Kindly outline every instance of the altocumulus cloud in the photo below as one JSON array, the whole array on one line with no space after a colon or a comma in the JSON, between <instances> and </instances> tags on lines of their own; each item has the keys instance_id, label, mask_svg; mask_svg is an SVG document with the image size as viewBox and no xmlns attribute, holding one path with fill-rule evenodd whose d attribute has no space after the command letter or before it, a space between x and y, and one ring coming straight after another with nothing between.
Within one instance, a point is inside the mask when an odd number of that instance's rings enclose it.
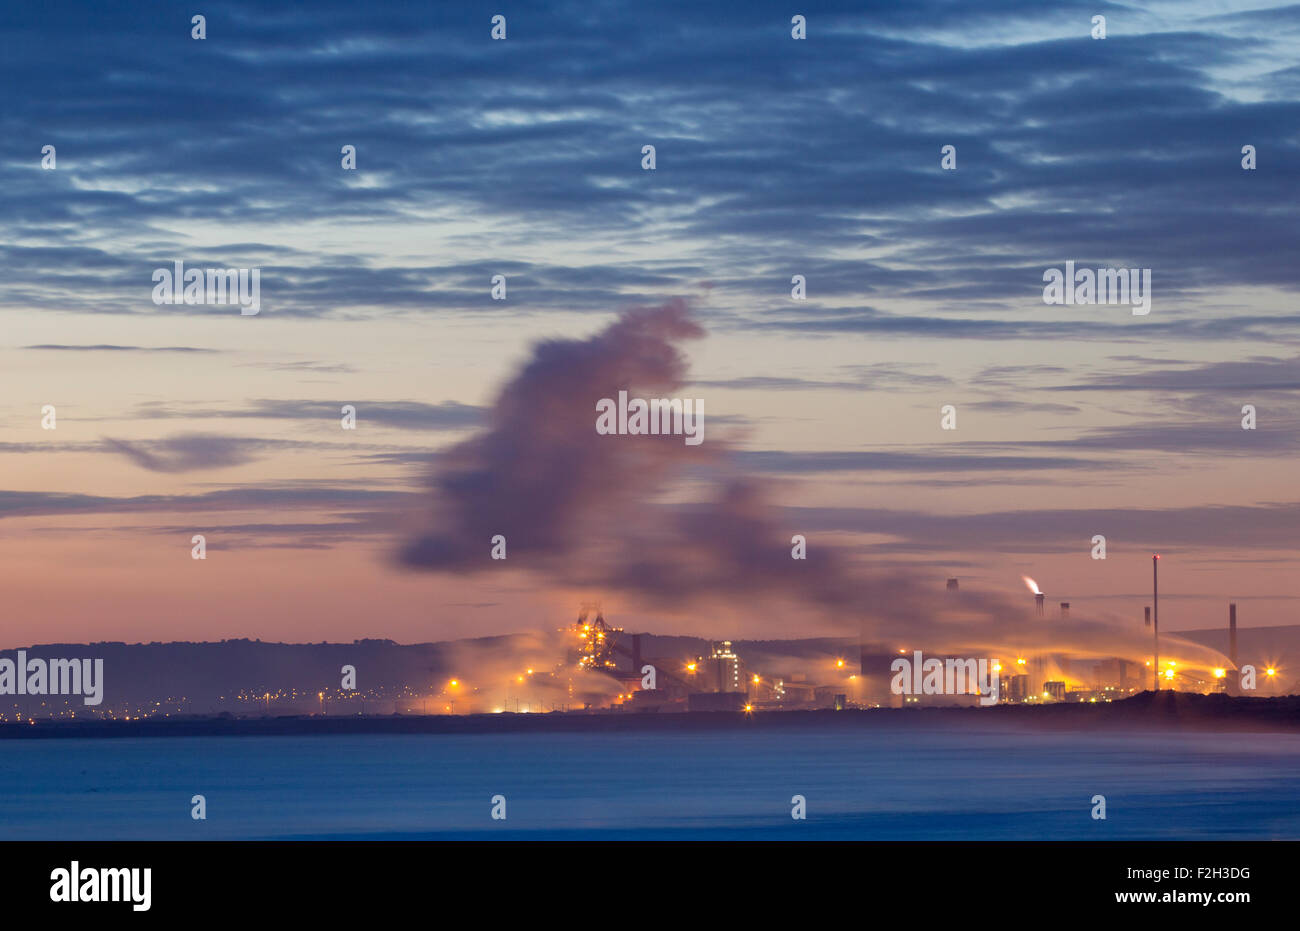
<instances>
[{"instance_id":1,"label":"altocumulus cloud","mask_svg":"<svg viewBox=\"0 0 1300 931\"><path fill-rule=\"evenodd\" d=\"M559 2L513 15L507 43L485 39L493 7L360 6L337 0L271 16L255 4L218 2L206 10L212 37L203 43L146 3L116 6L111 16L69 2L22 6L8 11L0 67L11 125L59 127L60 169L44 173L13 155L0 164L0 307L156 313L138 283L175 254L224 267L265 266L276 313L289 317L382 312L452 314L506 311L483 298L485 267L516 277L530 308L593 311L680 294L704 277L717 283L713 308L733 325L811 332L971 338L1117 339L1123 330L1049 315L1007 316L1035 302L1038 272L1069 257L1083 264L1129 263L1158 269L1162 299L1180 298L1185 320L1161 333L1172 341L1267 337L1295 323L1258 312L1216 325L1207 297L1236 284L1295 291L1295 264L1275 243L1296 241L1300 217L1286 209L1300 143L1287 128L1300 122L1292 65L1299 50L1294 7L1220 16L1217 4L1075 5L1045 11L1035 0L974 4L913 0L871 6L831 2L810 13L810 39L790 41L788 6L669 2L647 9L612 3ZM367 250L326 249L298 232L312 221L344 226L359 220L400 237L417 228L438 240L439 264L398 262ZM792 263L806 263L816 297L794 312L774 298ZM266 231L260 239L193 233L192 220ZM1099 11L1121 23L1104 42L1089 39L1087 21ZM660 169L652 175L636 169L641 144L660 146ZM1270 170L1240 171L1238 149L1249 140ZM339 171L340 142L359 145L359 172ZM838 303L865 295L893 305L844 314ZM957 145L959 170L938 171L939 145ZM619 261L590 258L592 240ZM534 243L551 244L544 258L524 255ZM132 81L118 80L123 60L132 61Z\"/></svg>"}]
</instances>

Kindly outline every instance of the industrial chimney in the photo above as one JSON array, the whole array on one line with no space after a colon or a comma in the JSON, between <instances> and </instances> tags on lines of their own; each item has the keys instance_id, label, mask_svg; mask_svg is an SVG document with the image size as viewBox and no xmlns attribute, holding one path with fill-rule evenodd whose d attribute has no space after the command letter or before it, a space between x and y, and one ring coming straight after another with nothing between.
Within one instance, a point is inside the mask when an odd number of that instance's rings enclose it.
<instances>
[{"instance_id":1,"label":"industrial chimney","mask_svg":"<svg viewBox=\"0 0 1300 931\"><path fill-rule=\"evenodd\" d=\"M1237 694L1236 684L1238 680L1236 672L1238 665L1237 640L1237 630L1236 603L1230 603L1229 608L1229 656L1233 669L1229 671L1228 694Z\"/></svg>"},{"instance_id":2,"label":"industrial chimney","mask_svg":"<svg viewBox=\"0 0 1300 931\"><path fill-rule=\"evenodd\" d=\"M959 589L958 578L947 578L946 589L949 591L956 591Z\"/></svg>"},{"instance_id":3,"label":"industrial chimney","mask_svg":"<svg viewBox=\"0 0 1300 931\"><path fill-rule=\"evenodd\" d=\"M1039 617L1043 617L1045 608L1045 594L1040 592L1035 595L1036 612Z\"/></svg>"},{"instance_id":4,"label":"industrial chimney","mask_svg":"<svg viewBox=\"0 0 1300 931\"><path fill-rule=\"evenodd\" d=\"M1070 602L1061 602L1059 606L1060 608L1060 618L1064 620L1069 618Z\"/></svg>"}]
</instances>

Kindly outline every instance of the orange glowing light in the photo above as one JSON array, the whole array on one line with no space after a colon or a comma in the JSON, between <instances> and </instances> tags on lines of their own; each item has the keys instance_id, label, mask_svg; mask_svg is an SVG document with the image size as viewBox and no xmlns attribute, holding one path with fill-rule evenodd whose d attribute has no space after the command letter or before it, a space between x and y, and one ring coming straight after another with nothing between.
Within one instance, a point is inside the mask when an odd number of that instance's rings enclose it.
<instances>
[{"instance_id":1,"label":"orange glowing light","mask_svg":"<svg viewBox=\"0 0 1300 931\"><path fill-rule=\"evenodd\" d=\"M1271 677L1276 675L1276 670L1272 667L1266 668L1266 675Z\"/></svg>"},{"instance_id":2,"label":"orange glowing light","mask_svg":"<svg viewBox=\"0 0 1300 931\"><path fill-rule=\"evenodd\" d=\"M843 668L845 664L843 659L837 659L836 664L837 668Z\"/></svg>"}]
</instances>

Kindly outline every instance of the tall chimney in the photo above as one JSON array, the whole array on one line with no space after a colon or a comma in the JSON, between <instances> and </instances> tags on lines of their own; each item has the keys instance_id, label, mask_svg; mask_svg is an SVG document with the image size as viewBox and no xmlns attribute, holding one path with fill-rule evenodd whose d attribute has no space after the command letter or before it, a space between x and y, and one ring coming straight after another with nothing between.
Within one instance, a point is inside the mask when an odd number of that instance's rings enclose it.
<instances>
[{"instance_id":1,"label":"tall chimney","mask_svg":"<svg viewBox=\"0 0 1300 931\"><path fill-rule=\"evenodd\" d=\"M1039 593L1035 595L1036 612L1039 617L1044 616L1045 600L1045 594Z\"/></svg>"},{"instance_id":2,"label":"tall chimney","mask_svg":"<svg viewBox=\"0 0 1300 931\"><path fill-rule=\"evenodd\" d=\"M1237 649L1237 628L1236 603L1230 603L1229 608L1229 658L1233 668L1227 672L1229 677L1228 686L1228 694L1237 694L1236 684L1239 680L1237 673L1238 656Z\"/></svg>"},{"instance_id":3,"label":"tall chimney","mask_svg":"<svg viewBox=\"0 0 1300 931\"><path fill-rule=\"evenodd\" d=\"M946 589L949 591L957 591L959 588L958 578L948 578L946 584Z\"/></svg>"},{"instance_id":4,"label":"tall chimney","mask_svg":"<svg viewBox=\"0 0 1300 931\"><path fill-rule=\"evenodd\" d=\"M1060 615L1061 619L1069 619L1070 602L1060 602Z\"/></svg>"},{"instance_id":5,"label":"tall chimney","mask_svg":"<svg viewBox=\"0 0 1300 931\"><path fill-rule=\"evenodd\" d=\"M1159 658L1158 613L1158 562L1160 558L1158 554L1152 555L1153 574L1153 659L1154 691L1159 691L1161 674Z\"/></svg>"},{"instance_id":6,"label":"tall chimney","mask_svg":"<svg viewBox=\"0 0 1300 931\"><path fill-rule=\"evenodd\" d=\"M1151 606L1145 606L1144 611L1144 626L1151 627Z\"/></svg>"}]
</instances>

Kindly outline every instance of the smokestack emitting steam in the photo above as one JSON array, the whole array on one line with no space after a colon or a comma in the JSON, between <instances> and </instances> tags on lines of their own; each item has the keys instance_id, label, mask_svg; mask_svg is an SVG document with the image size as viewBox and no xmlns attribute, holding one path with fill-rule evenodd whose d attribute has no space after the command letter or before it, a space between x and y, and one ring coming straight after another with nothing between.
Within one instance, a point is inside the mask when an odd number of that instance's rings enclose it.
<instances>
[{"instance_id":1,"label":"smokestack emitting steam","mask_svg":"<svg viewBox=\"0 0 1300 931\"><path fill-rule=\"evenodd\" d=\"M1026 576L1022 576L1022 580L1030 591L1034 593L1035 597L1036 614L1040 617L1044 617L1045 601L1045 595L1033 578Z\"/></svg>"},{"instance_id":2,"label":"smokestack emitting steam","mask_svg":"<svg viewBox=\"0 0 1300 931\"><path fill-rule=\"evenodd\" d=\"M1152 558L1153 568L1153 610L1152 614L1153 622L1154 652L1153 673L1155 682L1154 691L1160 690L1160 679L1161 675L1159 657L1158 612L1158 564L1160 558L1158 554L1153 554Z\"/></svg>"},{"instance_id":3,"label":"smokestack emitting steam","mask_svg":"<svg viewBox=\"0 0 1300 931\"><path fill-rule=\"evenodd\" d=\"M626 390L669 399L688 383L688 367L680 343L705 335L682 300L660 306L629 310L590 338L542 340L500 389L480 429L431 456L429 511L414 528L399 556L405 566L461 576L519 570L547 589L574 588L624 594L667 619L707 610L726 612L749 623L787 623L793 609L803 625L862 626L864 654L875 652L872 643L926 643L945 650L1043 649L1044 630L1021 604L1004 593L964 592L961 599L948 598L923 576L896 566L853 562L855 555L824 544L803 561L790 558L793 510L781 506L764 481L745 473L737 445L715 432L701 446L687 446L675 435L604 435L596 432L597 402ZM1087 655L1145 657L1145 639L1114 623L1078 622L1055 646ZM490 559L489 543L497 533L507 540L509 562ZM1044 598L1036 583L1026 577L1042 617Z\"/></svg>"},{"instance_id":4,"label":"smokestack emitting steam","mask_svg":"<svg viewBox=\"0 0 1300 931\"><path fill-rule=\"evenodd\" d=\"M1238 670L1236 603L1230 603L1229 608L1229 657L1233 671ZM1229 675L1228 690L1230 694L1236 694L1236 685L1237 679L1235 675Z\"/></svg>"},{"instance_id":5,"label":"smokestack emitting steam","mask_svg":"<svg viewBox=\"0 0 1300 931\"><path fill-rule=\"evenodd\" d=\"M766 484L742 472L735 445L714 433L707 443L691 448L672 435L602 435L596 431L597 402L626 389L669 398L687 383L688 366L678 343L705 335L679 299L662 306L632 309L588 339L553 339L539 343L491 404L483 429L437 453L430 480L432 513L402 549L400 560L409 567L464 574L522 566L549 586L566 585L639 596L649 605L683 613L715 606L747 616L779 616L778 598L799 605L804 617L834 625L849 615L897 635L946 637L952 608L916 573L892 567L856 569L831 546L806 561L790 558L788 515L767 493ZM1004 595L978 594L962 605L967 617L1016 619ZM510 563L492 562L484 546L497 533L506 538ZM677 490L687 479L692 487L688 501L666 501L660 492Z\"/></svg>"}]
</instances>

